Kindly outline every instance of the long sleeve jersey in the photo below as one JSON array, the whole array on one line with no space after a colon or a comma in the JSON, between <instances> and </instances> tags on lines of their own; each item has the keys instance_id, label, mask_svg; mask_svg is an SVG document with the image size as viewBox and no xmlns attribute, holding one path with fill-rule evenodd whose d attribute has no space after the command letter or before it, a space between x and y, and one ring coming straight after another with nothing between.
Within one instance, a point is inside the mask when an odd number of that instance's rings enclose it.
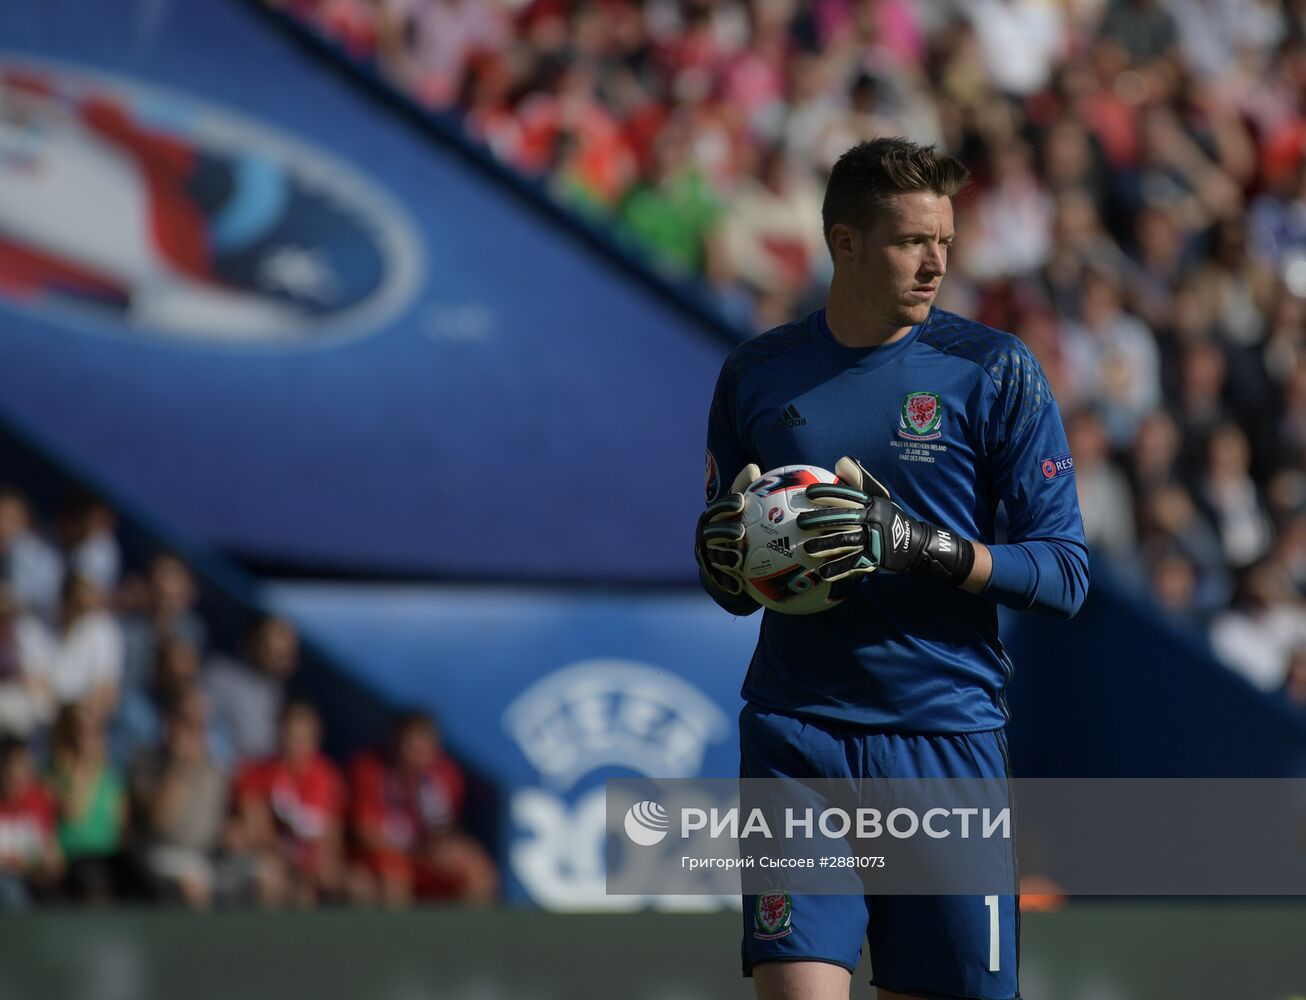
<instances>
[{"instance_id":1,"label":"long sleeve jersey","mask_svg":"<svg viewBox=\"0 0 1306 1000\"><path fill-rule=\"evenodd\" d=\"M831 469L844 454L856 458L884 484L905 512L990 546L993 577L979 596L922 576L881 572L863 576L842 603L819 615L795 616L766 611L742 692L745 699L777 711L836 719L887 730L928 733L962 733L996 729L1006 722L1005 690L1013 667L999 640L996 603L1069 617L1080 607L1088 587L1087 554L1069 450L1059 412L1038 362L1019 339L936 307L927 320L893 343L866 349L845 348L832 337L822 310L751 340L733 351L722 368L712 404L708 430L707 499L714 499L750 461L766 470L800 463ZM996 543L1001 510L1005 511L1005 541Z\"/></svg>"}]
</instances>

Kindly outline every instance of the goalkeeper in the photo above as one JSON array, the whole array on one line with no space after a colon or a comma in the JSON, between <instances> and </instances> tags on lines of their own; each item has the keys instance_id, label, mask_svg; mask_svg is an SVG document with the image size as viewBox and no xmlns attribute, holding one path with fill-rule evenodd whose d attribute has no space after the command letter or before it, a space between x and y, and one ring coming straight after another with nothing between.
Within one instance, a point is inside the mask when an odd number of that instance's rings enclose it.
<instances>
[{"instance_id":1,"label":"goalkeeper","mask_svg":"<svg viewBox=\"0 0 1306 1000\"><path fill-rule=\"evenodd\" d=\"M695 539L703 586L731 614L750 614L758 608L743 588L740 570L742 489L763 470L796 463L835 468L839 483L808 488L817 509L800 515L807 550L849 596L830 610L810 617L766 613L742 691L741 776L838 778L1001 777L1007 775L1005 689L1013 667L999 640L996 604L1069 618L1079 609L1088 587L1087 558L1071 460L1056 402L1036 359L1017 338L933 306L954 236L952 197L968 179L960 162L903 139L875 139L845 152L831 172L823 205L824 233L835 266L825 308L743 344L728 357L718 380L709 417L706 510ZM880 1000L908 997L1010 1000L1017 997L1018 903L1016 896L805 896L745 898L742 962L760 998L846 999L865 938Z\"/></svg>"}]
</instances>

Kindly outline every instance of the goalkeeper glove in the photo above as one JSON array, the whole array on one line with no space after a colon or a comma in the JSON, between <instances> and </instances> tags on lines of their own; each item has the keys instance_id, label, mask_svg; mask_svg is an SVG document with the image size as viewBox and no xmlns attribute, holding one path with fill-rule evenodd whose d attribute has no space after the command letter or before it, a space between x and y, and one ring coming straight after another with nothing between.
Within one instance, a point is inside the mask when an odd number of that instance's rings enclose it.
<instances>
[{"instance_id":1,"label":"goalkeeper glove","mask_svg":"<svg viewBox=\"0 0 1306 1000\"><path fill-rule=\"evenodd\" d=\"M740 471L727 494L710 503L698 520L695 541L695 556L707 583L733 598L746 598L742 571L745 530L741 520L745 502L744 491L762 472L756 464L750 464Z\"/></svg>"},{"instance_id":2,"label":"goalkeeper glove","mask_svg":"<svg viewBox=\"0 0 1306 1000\"><path fill-rule=\"evenodd\" d=\"M808 486L805 496L820 509L801 513L797 519L798 528L818 534L802 543L808 554L823 560L818 572L823 579L833 582L882 568L888 571L927 575L959 586L969 575L974 563L974 546L969 540L906 514L891 498L888 490L855 460L844 456L836 465L837 483Z\"/></svg>"}]
</instances>

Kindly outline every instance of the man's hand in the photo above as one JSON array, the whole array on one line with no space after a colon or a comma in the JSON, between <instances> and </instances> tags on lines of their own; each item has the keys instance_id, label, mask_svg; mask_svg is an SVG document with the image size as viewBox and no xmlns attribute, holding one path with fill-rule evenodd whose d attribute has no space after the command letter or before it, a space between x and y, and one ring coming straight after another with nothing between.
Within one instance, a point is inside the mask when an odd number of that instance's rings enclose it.
<instances>
[{"instance_id":1,"label":"man's hand","mask_svg":"<svg viewBox=\"0 0 1306 1000\"><path fill-rule=\"evenodd\" d=\"M836 465L837 483L812 485L805 490L808 500L822 509L801 513L797 519L798 528L818 534L802 543L807 553L824 561L818 571L822 578L832 582L881 569L888 571L925 574L959 586L967 578L975 561L973 543L946 530L911 517L892 501L888 490L855 460L844 456Z\"/></svg>"},{"instance_id":2,"label":"man's hand","mask_svg":"<svg viewBox=\"0 0 1306 1000\"><path fill-rule=\"evenodd\" d=\"M731 597L745 596L744 580L741 574L744 552L744 529L741 519L745 501L743 490L762 474L758 465L750 464L739 472L728 493L709 504L698 520L695 541L695 557L705 577L710 584Z\"/></svg>"}]
</instances>

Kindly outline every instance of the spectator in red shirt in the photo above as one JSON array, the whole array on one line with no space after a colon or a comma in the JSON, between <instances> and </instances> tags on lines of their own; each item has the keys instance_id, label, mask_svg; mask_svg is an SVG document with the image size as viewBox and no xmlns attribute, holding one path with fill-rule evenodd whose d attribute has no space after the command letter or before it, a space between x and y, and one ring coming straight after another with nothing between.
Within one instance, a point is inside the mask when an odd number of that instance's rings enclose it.
<instances>
[{"instance_id":1,"label":"spectator in red shirt","mask_svg":"<svg viewBox=\"0 0 1306 1000\"><path fill-rule=\"evenodd\" d=\"M7 741L0 745L0 910L20 908L26 905L33 895L54 887L62 873L63 861L56 837L56 807L50 796L37 779L30 752L26 744L18 741Z\"/></svg>"},{"instance_id":2,"label":"spectator in red shirt","mask_svg":"<svg viewBox=\"0 0 1306 1000\"><path fill-rule=\"evenodd\" d=\"M281 719L279 751L275 756L246 764L235 776L236 836L244 851L258 857L261 863L273 859L280 862L285 874L285 892L280 896L264 887L264 901L272 904L283 900L306 907L337 895L342 885L341 827L344 810L344 786L337 768L320 752L321 724L317 711L304 702L289 703Z\"/></svg>"},{"instance_id":3,"label":"spectator in red shirt","mask_svg":"<svg viewBox=\"0 0 1306 1000\"><path fill-rule=\"evenodd\" d=\"M356 849L356 864L351 878L356 895L363 900L379 899L390 906L406 906L413 898L455 900L483 904L491 902L497 893L498 875L492 860L479 844L458 828L466 799L466 782L460 767L442 749L437 728L428 716L415 712L402 718L397 726L390 760L372 752L356 758L350 769L351 798L350 829Z\"/></svg>"}]
</instances>

